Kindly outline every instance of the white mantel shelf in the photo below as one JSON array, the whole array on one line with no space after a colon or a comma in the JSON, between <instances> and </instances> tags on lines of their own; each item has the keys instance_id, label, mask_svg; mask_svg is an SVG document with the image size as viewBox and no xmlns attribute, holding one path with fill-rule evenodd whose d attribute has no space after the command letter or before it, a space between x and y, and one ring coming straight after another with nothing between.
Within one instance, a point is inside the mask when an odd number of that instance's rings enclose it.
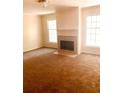
<instances>
[{"instance_id":1,"label":"white mantel shelf","mask_svg":"<svg viewBox=\"0 0 124 93\"><path fill-rule=\"evenodd\" d=\"M58 29L57 32L59 36L77 36L78 34L78 29Z\"/></svg>"}]
</instances>

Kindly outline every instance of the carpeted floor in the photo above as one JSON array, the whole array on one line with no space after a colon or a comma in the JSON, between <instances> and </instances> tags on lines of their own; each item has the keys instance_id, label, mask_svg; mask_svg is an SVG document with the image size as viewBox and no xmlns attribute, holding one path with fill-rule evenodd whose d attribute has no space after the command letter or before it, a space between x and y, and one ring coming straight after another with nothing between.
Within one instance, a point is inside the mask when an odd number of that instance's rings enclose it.
<instances>
[{"instance_id":1,"label":"carpeted floor","mask_svg":"<svg viewBox=\"0 0 124 93\"><path fill-rule=\"evenodd\" d=\"M24 78L23 84L24 82L24 93L100 93L100 77L99 60L99 56L84 54L82 54L74 58L58 55L53 54L53 52L57 50L53 49L43 48L44 49L40 49L24 53L24 69L23 67L24 72L23 73L24 75L23 80Z\"/></svg>"}]
</instances>

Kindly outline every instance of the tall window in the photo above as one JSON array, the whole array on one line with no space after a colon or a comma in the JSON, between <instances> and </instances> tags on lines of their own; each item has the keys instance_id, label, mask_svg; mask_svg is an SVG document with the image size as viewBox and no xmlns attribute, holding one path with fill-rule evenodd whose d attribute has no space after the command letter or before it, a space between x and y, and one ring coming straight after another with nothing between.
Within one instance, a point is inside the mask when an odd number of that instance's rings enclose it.
<instances>
[{"instance_id":1,"label":"tall window","mask_svg":"<svg viewBox=\"0 0 124 93\"><path fill-rule=\"evenodd\" d=\"M86 38L87 36L86 42L86 46L96 47L100 47L100 16L88 16L87 19L87 34Z\"/></svg>"},{"instance_id":2,"label":"tall window","mask_svg":"<svg viewBox=\"0 0 124 93\"><path fill-rule=\"evenodd\" d=\"M49 38L49 42L57 42L57 37L56 24L56 20L49 20L47 21L48 27Z\"/></svg>"}]
</instances>

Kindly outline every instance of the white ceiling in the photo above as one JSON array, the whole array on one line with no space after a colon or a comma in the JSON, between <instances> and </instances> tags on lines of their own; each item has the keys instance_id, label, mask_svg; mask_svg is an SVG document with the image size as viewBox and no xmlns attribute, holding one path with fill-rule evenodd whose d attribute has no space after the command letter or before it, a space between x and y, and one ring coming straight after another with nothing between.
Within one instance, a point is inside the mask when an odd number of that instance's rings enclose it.
<instances>
[{"instance_id":1,"label":"white ceiling","mask_svg":"<svg viewBox=\"0 0 124 93\"><path fill-rule=\"evenodd\" d=\"M44 15L42 14L47 14L55 12L56 8L61 6L62 7L68 7L66 6L71 7L78 7L78 6L82 7L86 7L90 6L99 5L100 4L99 0L48 0L49 2L48 1L48 5L45 9L41 4L42 3L38 3L38 0L24 0L24 13L27 14L39 14Z\"/></svg>"}]
</instances>

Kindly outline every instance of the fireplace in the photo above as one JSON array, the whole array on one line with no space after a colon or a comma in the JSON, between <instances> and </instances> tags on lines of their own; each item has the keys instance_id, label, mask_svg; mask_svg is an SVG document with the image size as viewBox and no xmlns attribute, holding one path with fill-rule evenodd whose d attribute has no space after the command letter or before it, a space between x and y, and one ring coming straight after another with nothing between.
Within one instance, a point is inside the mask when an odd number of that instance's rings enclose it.
<instances>
[{"instance_id":1,"label":"fireplace","mask_svg":"<svg viewBox=\"0 0 124 93\"><path fill-rule=\"evenodd\" d=\"M58 36L58 51L61 52L66 52L77 53L77 44L76 37L74 36Z\"/></svg>"},{"instance_id":2,"label":"fireplace","mask_svg":"<svg viewBox=\"0 0 124 93\"><path fill-rule=\"evenodd\" d=\"M60 49L69 50L70 51L74 51L74 41L70 41L60 40Z\"/></svg>"}]
</instances>

